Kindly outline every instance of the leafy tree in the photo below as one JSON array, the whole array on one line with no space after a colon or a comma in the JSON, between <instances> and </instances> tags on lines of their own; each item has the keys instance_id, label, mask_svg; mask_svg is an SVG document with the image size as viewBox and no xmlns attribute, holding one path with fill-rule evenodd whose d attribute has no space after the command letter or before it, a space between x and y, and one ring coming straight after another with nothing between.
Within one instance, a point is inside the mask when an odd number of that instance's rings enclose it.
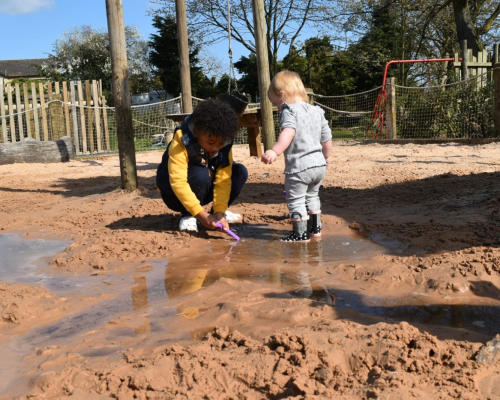
<instances>
[{"instance_id":1,"label":"leafy tree","mask_svg":"<svg viewBox=\"0 0 500 400\"><path fill-rule=\"evenodd\" d=\"M241 77L238 81L238 88L240 92L247 93L251 99L255 100L259 96L258 75L257 58L255 53L250 53L249 57L242 56L234 65L237 70L241 75Z\"/></svg>"},{"instance_id":2,"label":"leafy tree","mask_svg":"<svg viewBox=\"0 0 500 400\"><path fill-rule=\"evenodd\" d=\"M149 45L151 49L149 55L149 61L153 68L154 73L157 78L157 83L161 84L155 88L165 90L165 92L174 95L181 92L179 52L178 50L177 27L175 18L171 15L156 15L153 19L153 26L157 29L157 33L150 35ZM193 40L188 39L192 91L193 95L203 98L214 97L217 90L213 81L204 74L202 69L199 65L199 58L200 46L193 43Z\"/></svg>"},{"instance_id":3,"label":"leafy tree","mask_svg":"<svg viewBox=\"0 0 500 400\"><path fill-rule=\"evenodd\" d=\"M62 33L53 46L53 52L48 54L48 62L41 66L40 73L49 79L57 81L64 80L97 80L102 79L103 92L107 93L107 98L112 99L111 77L112 73L109 46L109 37L107 31L94 29L90 26L84 25ZM141 35L136 27L126 26L125 32L131 93L141 93L149 84L149 66L147 56L148 50L147 43L141 39Z\"/></svg>"},{"instance_id":4,"label":"leafy tree","mask_svg":"<svg viewBox=\"0 0 500 400\"><path fill-rule=\"evenodd\" d=\"M272 76L277 71L278 63L278 51L283 47L290 49L294 46L306 29L315 29L331 33L333 25L340 17L334 13L333 5L336 0L264 0L267 43L269 51L269 58ZM211 44L226 39L228 35L228 15L227 2L218 0L186 0L186 7L190 32L196 37L200 44ZM231 37L248 49L250 53L256 53L252 1L231 0ZM154 0L160 7L157 13L169 13L175 16L175 0Z\"/></svg>"}]
</instances>

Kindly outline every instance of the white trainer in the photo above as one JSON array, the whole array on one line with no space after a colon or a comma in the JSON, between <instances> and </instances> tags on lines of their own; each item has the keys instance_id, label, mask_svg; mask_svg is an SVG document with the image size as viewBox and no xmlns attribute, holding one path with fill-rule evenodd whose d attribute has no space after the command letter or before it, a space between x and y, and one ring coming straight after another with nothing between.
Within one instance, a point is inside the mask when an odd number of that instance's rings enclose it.
<instances>
[{"instance_id":1,"label":"white trainer","mask_svg":"<svg viewBox=\"0 0 500 400\"><path fill-rule=\"evenodd\" d=\"M185 216L187 217L182 217L179 223L179 230L182 231L191 231L198 232L197 224L197 220L195 217L191 216Z\"/></svg>"},{"instance_id":2,"label":"white trainer","mask_svg":"<svg viewBox=\"0 0 500 400\"><path fill-rule=\"evenodd\" d=\"M241 220L241 215L239 214L234 213L228 210L226 210L225 214L225 218L228 223L232 223Z\"/></svg>"}]
</instances>

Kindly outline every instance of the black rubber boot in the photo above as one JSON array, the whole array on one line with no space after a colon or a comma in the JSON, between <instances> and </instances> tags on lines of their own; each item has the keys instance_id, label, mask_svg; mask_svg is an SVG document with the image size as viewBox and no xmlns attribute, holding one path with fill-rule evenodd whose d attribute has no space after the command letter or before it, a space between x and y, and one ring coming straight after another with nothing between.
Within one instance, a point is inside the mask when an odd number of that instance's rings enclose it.
<instances>
[{"instance_id":1,"label":"black rubber boot","mask_svg":"<svg viewBox=\"0 0 500 400\"><path fill-rule=\"evenodd\" d=\"M309 234L307 230L307 221L301 221L292 221L293 229L293 231L290 236L281 238L280 240L284 242L308 242L310 241Z\"/></svg>"},{"instance_id":2,"label":"black rubber boot","mask_svg":"<svg viewBox=\"0 0 500 400\"><path fill-rule=\"evenodd\" d=\"M318 214L309 214L309 219L307 222L307 230L310 236L313 237L320 237L321 235L322 226L321 221L321 213L316 213Z\"/></svg>"}]
</instances>

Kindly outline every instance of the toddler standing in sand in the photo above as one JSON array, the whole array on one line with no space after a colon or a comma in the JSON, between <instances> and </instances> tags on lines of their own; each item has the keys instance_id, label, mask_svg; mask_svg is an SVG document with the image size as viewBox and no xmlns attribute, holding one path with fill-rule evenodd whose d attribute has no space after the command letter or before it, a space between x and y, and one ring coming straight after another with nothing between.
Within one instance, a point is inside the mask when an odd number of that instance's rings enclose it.
<instances>
[{"instance_id":1,"label":"toddler standing in sand","mask_svg":"<svg viewBox=\"0 0 500 400\"><path fill-rule=\"evenodd\" d=\"M268 96L270 100L280 111L280 122L281 132L277 142L272 148L264 153L261 160L266 164L271 164L280 155L284 152L285 160L285 188L287 196L287 202L293 227L293 231L289 237L282 237L281 241L290 242L308 242L311 236L321 236L321 205L319 197L319 188L326 173L326 168L331 151L331 130L321 108L308 103L308 98L303 84L298 74L290 71L281 71L273 79L268 90Z\"/></svg>"}]
</instances>

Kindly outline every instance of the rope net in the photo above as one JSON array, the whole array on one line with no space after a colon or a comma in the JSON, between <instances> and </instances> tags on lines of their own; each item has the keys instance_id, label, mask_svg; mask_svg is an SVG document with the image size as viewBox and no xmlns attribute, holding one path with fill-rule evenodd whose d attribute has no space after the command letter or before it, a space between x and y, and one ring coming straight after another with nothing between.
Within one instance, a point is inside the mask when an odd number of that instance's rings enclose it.
<instances>
[{"instance_id":1,"label":"rope net","mask_svg":"<svg viewBox=\"0 0 500 400\"><path fill-rule=\"evenodd\" d=\"M396 114L396 132L397 138L408 139L417 139L436 138L440 139L475 138L491 138L496 137L494 129L494 101L493 82L491 78L491 73L485 73L457 83L440 86L417 88L394 86L396 102L394 109Z\"/></svg>"},{"instance_id":2,"label":"rope net","mask_svg":"<svg viewBox=\"0 0 500 400\"><path fill-rule=\"evenodd\" d=\"M333 139L340 140L389 139L422 139L497 138L494 127L494 95L491 71L454 84L426 87L406 87L395 85L386 85L366 92L341 96L325 96L310 94L311 102L323 109L332 130ZM30 138L47 141L57 140L64 136L72 136L77 155L83 155L118 152L115 109L111 107L87 106L54 100L44 104L24 110L22 103L20 112L12 112L13 107L1 110L0 119L0 143L11 143ZM181 114L181 98L177 97L163 102L132 106L132 119L136 151L141 151L164 148L171 138L175 128L179 123L171 118L176 114ZM238 144L248 144L247 129L241 127L234 142ZM275 109L274 115L275 137L279 135L279 116ZM248 111L259 107L259 103L252 103L247 106ZM203 99L193 97L193 109ZM396 123L391 127L388 123L389 118Z\"/></svg>"},{"instance_id":3,"label":"rope net","mask_svg":"<svg viewBox=\"0 0 500 400\"><path fill-rule=\"evenodd\" d=\"M331 128L333 139L349 140L350 139L367 139L374 123L373 118L374 110L381 88L381 87L365 92L351 95L335 96L323 96L314 94L310 95L314 104L320 106L325 112L325 116Z\"/></svg>"}]
</instances>

